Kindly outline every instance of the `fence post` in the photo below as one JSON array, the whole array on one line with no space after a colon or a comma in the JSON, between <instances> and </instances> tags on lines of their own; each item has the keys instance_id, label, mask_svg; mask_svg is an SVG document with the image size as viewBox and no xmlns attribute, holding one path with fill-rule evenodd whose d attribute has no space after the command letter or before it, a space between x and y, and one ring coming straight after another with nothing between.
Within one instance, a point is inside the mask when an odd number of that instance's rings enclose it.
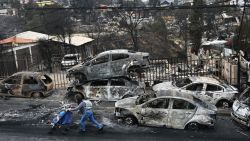
<instances>
[{"instance_id":1,"label":"fence post","mask_svg":"<svg viewBox=\"0 0 250 141\"><path fill-rule=\"evenodd\" d=\"M240 56L238 52L238 57L237 61L239 61L237 63L238 65L237 78L238 90L242 89L241 88L241 83L240 85L241 81L240 78L241 80L241 73L240 75L241 70L240 63Z\"/></svg>"}]
</instances>

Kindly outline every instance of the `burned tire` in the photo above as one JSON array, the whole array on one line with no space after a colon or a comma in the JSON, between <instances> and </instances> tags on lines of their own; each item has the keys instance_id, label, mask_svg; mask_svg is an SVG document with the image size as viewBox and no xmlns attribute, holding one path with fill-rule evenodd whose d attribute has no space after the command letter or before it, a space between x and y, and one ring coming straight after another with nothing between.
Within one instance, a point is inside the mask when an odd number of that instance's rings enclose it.
<instances>
[{"instance_id":1,"label":"burned tire","mask_svg":"<svg viewBox=\"0 0 250 141\"><path fill-rule=\"evenodd\" d=\"M231 103L227 100L220 100L216 105L216 107L225 109L230 108Z\"/></svg>"},{"instance_id":2,"label":"burned tire","mask_svg":"<svg viewBox=\"0 0 250 141\"><path fill-rule=\"evenodd\" d=\"M128 116L124 117L123 121L125 125L130 126L138 124L137 120L134 116L130 115L126 115Z\"/></svg>"},{"instance_id":3,"label":"burned tire","mask_svg":"<svg viewBox=\"0 0 250 141\"><path fill-rule=\"evenodd\" d=\"M186 129L191 130L197 130L201 127L200 126L197 122L193 122L189 123L186 127Z\"/></svg>"},{"instance_id":4,"label":"burned tire","mask_svg":"<svg viewBox=\"0 0 250 141\"><path fill-rule=\"evenodd\" d=\"M32 93L31 97L34 98L41 98L43 95L39 92L35 92L33 93Z\"/></svg>"},{"instance_id":5,"label":"burned tire","mask_svg":"<svg viewBox=\"0 0 250 141\"><path fill-rule=\"evenodd\" d=\"M87 79L85 75L81 73L77 73L75 74L74 75L76 80L79 80L79 83L84 83L82 82L87 81Z\"/></svg>"},{"instance_id":6,"label":"burned tire","mask_svg":"<svg viewBox=\"0 0 250 141\"><path fill-rule=\"evenodd\" d=\"M127 72L129 77L132 78L140 78L141 76L141 72L142 74L141 68L137 67L132 67L130 68L129 68Z\"/></svg>"}]
</instances>

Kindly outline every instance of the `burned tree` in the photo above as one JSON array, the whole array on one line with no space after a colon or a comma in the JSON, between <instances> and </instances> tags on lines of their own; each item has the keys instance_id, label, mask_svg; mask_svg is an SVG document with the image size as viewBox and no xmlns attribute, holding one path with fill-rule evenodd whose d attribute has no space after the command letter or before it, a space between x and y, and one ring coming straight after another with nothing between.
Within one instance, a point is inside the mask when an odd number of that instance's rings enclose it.
<instances>
[{"instance_id":1,"label":"burned tree","mask_svg":"<svg viewBox=\"0 0 250 141\"><path fill-rule=\"evenodd\" d=\"M143 21L143 11L119 11L119 15L121 18L120 25L121 29L122 29L129 34L133 43L133 47L135 51L137 51L139 50L138 39L138 31L141 27L142 26L141 22Z\"/></svg>"},{"instance_id":2,"label":"burned tree","mask_svg":"<svg viewBox=\"0 0 250 141\"><path fill-rule=\"evenodd\" d=\"M203 16L202 9L196 9L194 8L190 18L190 21L191 23L189 27L190 27L190 32L189 30L190 34L191 42L193 43L193 47L191 48L193 48L192 52L196 54L197 54L199 49L201 45L202 36L203 28ZM193 6L196 6L203 5L203 0L194 0Z\"/></svg>"}]
</instances>

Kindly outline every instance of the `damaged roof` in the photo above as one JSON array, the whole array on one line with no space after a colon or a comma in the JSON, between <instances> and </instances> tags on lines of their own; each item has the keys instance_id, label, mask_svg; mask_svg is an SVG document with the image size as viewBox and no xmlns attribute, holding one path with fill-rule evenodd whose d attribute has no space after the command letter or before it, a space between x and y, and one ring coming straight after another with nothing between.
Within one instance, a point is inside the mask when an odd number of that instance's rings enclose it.
<instances>
[{"instance_id":1,"label":"damaged roof","mask_svg":"<svg viewBox=\"0 0 250 141\"><path fill-rule=\"evenodd\" d=\"M1 40L0 39L0 44L10 44L8 43L14 44L18 44L31 43L36 42L34 40L21 38L14 36L9 38L8 38Z\"/></svg>"},{"instance_id":2,"label":"damaged roof","mask_svg":"<svg viewBox=\"0 0 250 141\"><path fill-rule=\"evenodd\" d=\"M40 40L52 40L52 41L64 43L69 44L76 46L80 46L84 44L88 43L94 40L94 39L88 37L87 38L85 34L73 34L69 37L65 37L65 41L62 39L56 36L52 36L45 34L31 31L28 31L24 32L17 34L16 35L6 39L0 40L0 44L13 43L17 43L15 44L22 43L32 43L36 42Z\"/></svg>"},{"instance_id":3,"label":"damaged roof","mask_svg":"<svg viewBox=\"0 0 250 141\"><path fill-rule=\"evenodd\" d=\"M185 92L181 92L174 90L160 90L162 91L158 91L156 95L158 96L156 97L164 97L168 96L173 97L178 97L176 98L180 97L192 100L194 99L194 96L186 93Z\"/></svg>"},{"instance_id":4,"label":"damaged roof","mask_svg":"<svg viewBox=\"0 0 250 141\"><path fill-rule=\"evenodd\" d=\"M204 77L198 76L200 77L192 76L194 77L189 77L191 81L196 82L206 83L210 83L219 84L220 82L216 79L212 77Z\"/></svg>"},{"instance_id":5,"label":"damaged roof","mask_svg":"<svg viewBox=\"0 0 250 141\"><path fill-rule=\"evenodd\" d=\"M69 37L66 37L65 39L65 43L69 44L76 46L80 46L84 44L88 43L94 40L94 39L88 37L87 38L85 34L74 34ZM55 41L64 43L64 41L62 39L55 36L54 36L50 38L52 41Z\"/></svg>"}]
</instances>

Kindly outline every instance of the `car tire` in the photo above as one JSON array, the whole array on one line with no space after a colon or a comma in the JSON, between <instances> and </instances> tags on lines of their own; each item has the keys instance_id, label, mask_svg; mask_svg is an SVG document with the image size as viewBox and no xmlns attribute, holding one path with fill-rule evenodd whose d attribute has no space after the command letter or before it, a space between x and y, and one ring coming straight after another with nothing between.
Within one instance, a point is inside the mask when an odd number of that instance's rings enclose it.
<instances>
[{"instance_id":1,"label":"car tire","mask_svg":"<svg viewBox=\"0 0 250 141\"><path fill-rule=\"evenodd\" d=\"M216 107L225 109L229 108L231 104L230 103L228 100L220 100L216 105Z\"/></svg>"},{"instance_id":2,"label":"car tire","mask_svg":"<svg viewBox=\"0 0 250 141\"><path fill-rule=\"evenodd\" d=\"M73 76L75 76L75 79L79 80L79 83L82 83L87 80L86 76L84 74L80 73L77 73Z\"/></svg>"},{"instance_id":3,"label":"car tire","mask_svg":"<svg viewBox=\"0 0 250 141\"><path fill-rule=\"evenodd\" d=\"M131 115L126 115L128 116L124 117L123 121L125 125L130 126L134 125L138 123L136 118L135 117Z\"/></svg>"},{"instance_id":4,"label":"car tire","mask_svg":"<svg viewBox=\"0 0 250 141\"><path fill-rule=\"evenodd\" d=\"M141 77L141 71L139 70L142 70L138 67L132 67L128 69L127 74L128 72L128 77L132 78L136 78L134 79L139 78Z\"/></svg>"},{"instance_id":5,"label":"car tire","mask_svg":"<svg viewBox=\"0 0 250 141\"><path fill-rule=\"evenodd\" d=\"M42 94L39 92L36 92L32 93L32 95L33 98L38 98L42 97Z\"/></svg>"},{"instance_id":6,"label":"car tire","mask_svg":"<svg viewBox=\"0 0 250 141\"><path fill-rule=\"evenodd\" d=\"M198 130L200 127L198 123L196 122L192 122L188 124L186 128L186 129L191 130Z\"/></svg>"}]
</instances>

